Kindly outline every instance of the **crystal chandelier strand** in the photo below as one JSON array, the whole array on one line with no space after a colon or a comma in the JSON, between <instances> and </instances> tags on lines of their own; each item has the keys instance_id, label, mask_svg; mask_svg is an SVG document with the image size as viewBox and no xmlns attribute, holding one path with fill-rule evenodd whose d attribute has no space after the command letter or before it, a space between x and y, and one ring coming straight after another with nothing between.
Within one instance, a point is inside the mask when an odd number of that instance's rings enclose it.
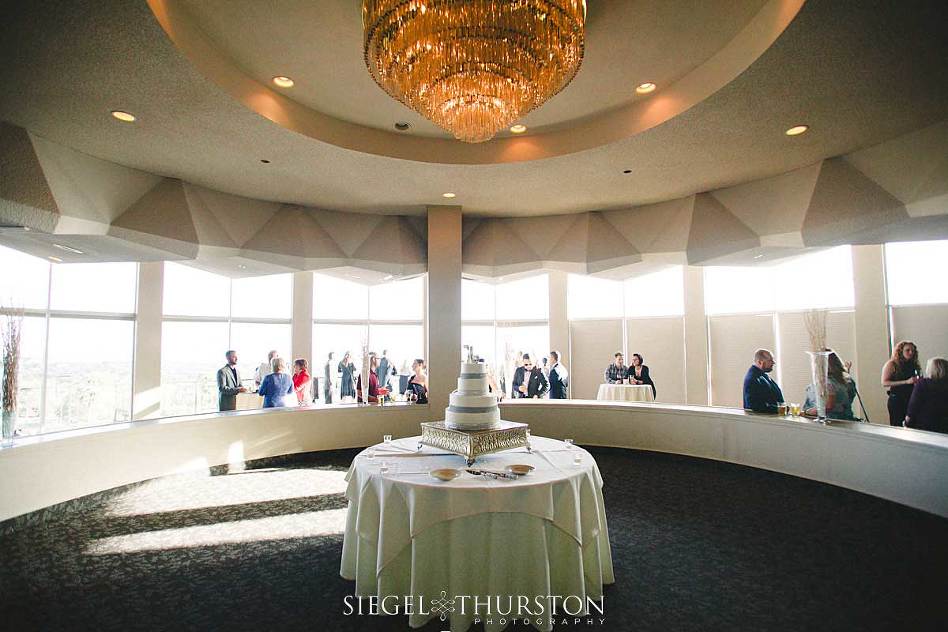
<instances>
[{"instance_id":1,"label":"crystal chandelier strand","mask_svg":"<svg viewBox=\"0 0 948 632\"><path fill-rule=\"evenodd\" d=\"M484 142L566 87L578 71L584 53L585 0L363 0L364 59L371 76L388 94L466 142Z\"/></svg>"}]
</instances>

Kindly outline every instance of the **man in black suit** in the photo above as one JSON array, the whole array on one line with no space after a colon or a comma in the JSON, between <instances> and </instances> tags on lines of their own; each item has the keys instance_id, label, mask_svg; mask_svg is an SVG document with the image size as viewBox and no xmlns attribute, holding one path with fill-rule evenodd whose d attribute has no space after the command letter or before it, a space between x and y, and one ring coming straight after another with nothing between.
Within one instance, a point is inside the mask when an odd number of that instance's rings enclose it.
<instances>
[{"instance_id":1,"label":"man in black suit","mask_svg":"<svg viewBox=\"0 0 948 632\"><path fill-rule=\"evenodd\" d=\"M516 370L514 376L512 386L512 398L540 398L544 396L549 388L549 384L541 369L533 364L529 354L524 354L523 359L523 365Z\"/></svg>"},{"instance_id":2,"label":"man in black suit","mask_svg":"<svg viewBox=\"0 0 948 632\"><path fill-rule=\"evenodd\" d=\"M551 365L549 372L550 399L568 399L568 373L565 366L559 362L560 358L559 352L554 350L550 352L550 361Z\"/></svg>"},{"instance_id":3,"label":"man in black suit","mask_svg":"<svg viewBox=\"0 0 948 632\"><path fill-rule=\"evenodd\" d=\"M228 364L217 371L217 382L219 393L219 410L223 412L236 410L236 397L238 393L242 393L247 391L246 387L242 387L237 369L237 353L233 350L228 350L225 355Z\"/></svg>"}]
</instances>

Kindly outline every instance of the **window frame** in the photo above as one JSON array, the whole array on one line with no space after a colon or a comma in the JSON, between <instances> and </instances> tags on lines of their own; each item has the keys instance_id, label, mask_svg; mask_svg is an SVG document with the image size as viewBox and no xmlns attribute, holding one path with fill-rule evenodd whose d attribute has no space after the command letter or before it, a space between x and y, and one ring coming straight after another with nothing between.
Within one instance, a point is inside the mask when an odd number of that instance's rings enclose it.
<instances>
[{"instance_id":1,"label":"window frame","mask_svg":"<svg viewBox=\"0 0 948 632\"><path fill-rule=\"evenodd\" d=\"M48 390L50 323L54 319L121 321L133 321L131 362L132 374L127 398L130 421L133 417L134 389L134 373L137 361L136 354L138 295L140 279L140 264L132 262L115 262L119 263L135 263L135 274L133 312L108 312L56 309L51 308L54 289L53 284L53 265L74 265L69 263L56 263L47 260L47 288L45 308L12 308L0 307L0 315L21 315L25 318L43 318L43 341L41 390L40 395L40 431L34 436L62 432L63 430L45 432L44 428L47 422L47 398ZM109 423L83 427L95 427Z\"/></svg>"}]
</instances>

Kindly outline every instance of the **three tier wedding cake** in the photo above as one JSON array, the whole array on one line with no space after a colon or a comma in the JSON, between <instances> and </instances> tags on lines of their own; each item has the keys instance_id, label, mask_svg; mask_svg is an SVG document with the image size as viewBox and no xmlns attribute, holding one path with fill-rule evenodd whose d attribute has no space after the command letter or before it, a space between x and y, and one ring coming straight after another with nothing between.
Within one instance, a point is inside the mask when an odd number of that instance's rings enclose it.
<instances>
[{"instance_id":1,"label":"three tier wedding cake","mask_svg":"<svg viewBox=\"0 0 948 632\"><path fill-rule=\"evenodd\" d=\"M445 412L445 425L450 428L460 430L483 430L493 428L499 425L501 420L497 398L489 392L489 385L486 365L469 356L468 360L461 363L461 371L458 381L458 389L450 394L448 407Z\"/></svg>"},{"instance_id":2,"label":"three tier wedding cake","mask_svg":"<svg viewBox=\"0 0 948 632\"><path fill-rule=\"evenodd\" d=\"M421 423L422 435L419 443L457 454L466 458L468 466L472 465L479 456L524 447L530 450L527 424L501 420L498 402L494 394L489 391L489 375L485 364L477 360L470 346L466 346L468 353L466 361L461 363L461 371L458 380L458 389L449 395L449 406L445 409L445 420Z\"/></svg>"}]
</instances>

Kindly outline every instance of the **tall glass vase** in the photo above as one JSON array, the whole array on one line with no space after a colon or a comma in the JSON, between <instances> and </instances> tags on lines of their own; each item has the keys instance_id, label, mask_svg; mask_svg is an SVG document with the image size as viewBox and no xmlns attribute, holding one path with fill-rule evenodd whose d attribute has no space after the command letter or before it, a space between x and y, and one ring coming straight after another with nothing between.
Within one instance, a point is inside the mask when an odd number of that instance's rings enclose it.
<instances>
[{"instance_id":1,"label":"tall glass vase","mask_svg":"<svg viewBox=\"0 0 948 632\"><path fill-rule=\"evenodd\" d=\"M2 445L7 446L12 444L16 428L17 418L17 414L15 410L12 411L2 410Z\"/></svg>"},{"instance_id":2,"label":"tall glass vase","mask_svg":"<svg viewBox=\"0 0 948 632\"><path fill-rule=\"evenodd\" d=\"M828 423L826 405L829 385L828 380L828 360L831 352L825 351L808 351L811 362L811 383L813 387L816 410L818 420L823 423Z\"/></svg>"}]
</instances>

